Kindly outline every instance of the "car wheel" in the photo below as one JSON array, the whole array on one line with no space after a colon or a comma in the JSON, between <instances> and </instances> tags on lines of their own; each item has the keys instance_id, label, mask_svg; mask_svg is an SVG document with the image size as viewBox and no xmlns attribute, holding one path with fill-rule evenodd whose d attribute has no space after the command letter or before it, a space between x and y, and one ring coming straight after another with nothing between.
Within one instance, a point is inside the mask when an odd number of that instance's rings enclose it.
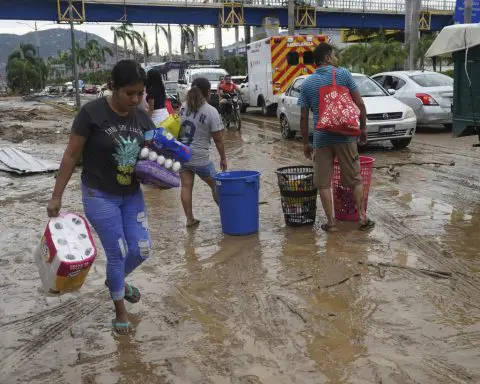
<instances>
[{"instance_id":1,"label":"car wheel","mask_svg":"<svg viewBox=\"0 0 480 384\"><path fill-rule=\"evenodd\" d=\"M266 103L264 99L262 97L261 104L261 111L263 116L268 116L269 112L268 107L267 108Z\"/></svg>"},{"instance_id":2,"label":"car wheel","mask_svg":"<svg viewBox=\"0 0 480 384\"><path fill-rule=\"evenodd\" d=\"M408 147L412 140L412 138L404 138L402 139L392 139L391 142L394 147L395 148L400 149Z\"/></svg>"},{"instance_id":3,"label":"car wheel","mask_svg":"<svg viewBox=\"0 0 480 384\"><path fill-rule=\"evenodd\" d=\"M453 128L453 124L445 124L444 126L446 130L446 131L451 132Z\"/></svg>"},{"instance_id":4,"label":"car wheel","mask_svg":"<svg viewBox=\"0 0 480 384\"><path fill-rule=\"evenodd\" d=\"M281 133L282 137L285 139L292 139L296 136L296 132L291 130L287 119L283 114L280 119Z\"/></svg>"}]
</instances>

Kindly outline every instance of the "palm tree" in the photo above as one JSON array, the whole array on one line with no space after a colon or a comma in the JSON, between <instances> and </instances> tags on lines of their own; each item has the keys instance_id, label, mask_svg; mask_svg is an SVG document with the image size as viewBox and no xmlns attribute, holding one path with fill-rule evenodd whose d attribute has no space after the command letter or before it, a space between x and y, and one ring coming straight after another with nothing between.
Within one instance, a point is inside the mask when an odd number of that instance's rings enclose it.
<instances>
[{"instance_id":1,"label":"palm tree","mask_svg":"<svg viewBox=\"0 0 480 384\"><path fill-rule=\"evenodd\" d=\"M85 46L84 51L84 57L85 63L89 63L88 64L89 69L95 71L95 63L104 63L106 59L106 55L113 56L112 50L108 47L104 47L100 45L98 41L93 39L88 41Z\"/></svg>"},{"instance_id":2,"label":"palm tree","mask_svg":"<svg viewBox=\"0 0 480 384\"><path fill-rule=\"evenodd\" d=\"M436 37L436 34L423 34L419 40L417 49L416 54L417 59L420 61L420 69L424 71L425 64L426 54L428 50L434 41Z\"/></svg>"},{"instance_id":3,"label":"palm tree","mask_svg":"<svg viewBox=\"0 0 480 384\"><path fill-rule=\"evenodd\" d=\"M173 55L172 50L172 41L171 28L169 23L166 28L164 28L166 27L155 24L156 45L156 52L157 56L159 55L158 38L158 34L161 30L162 31L167 41L168 47L168 52L169 60L172 60Z\"/></svg>"},{"instance_id":4,"label":"palm tree","mask_svg":"<svg viewBox=\"0 0 480 384\"><path fill-rule=\"evenodd\" d=\"M123 40L124 50L124 59L126 59L128 54L127 45L127 40L131 38L130 37L132 31L133 25L130 23L121 23L123 24L116 28L115 27L111 27L112 32L113 30L114 36L114 41Z\"/></svg>"},{"instance_id":5,"label":"palm tree","mask_svg":"<svg viewBox=\"0 0 480 384\"><path fill-rule=\"evenodd\" d=\"M368 54L368 45L363 43L355 43L348 46L341 51L340 58L340 64L354 71L363 71L366 65Z\"/></svg>"},{"instance_id":6,"label":"palm tree","mask_svg":"<svg viewBox=\"0 0 480 384\"><path fill-rule=\"evenodd\" d=\"M22 60L26 60L32 63L34 65L37 57L36 54L36 49L34 45L32 44L27 44L21 43L19 46L12 51L9 57L9 61L11 59L17 58Z\"/></svg>"},{"instance_id":7,"label":"palm tree","mask_svg":"<svg viewBox=\"0 0 480 384\"><path fill-rule=\"evenodd\" d=\"M24 92L30 89L35 89L42 88L46 82L48 77L49 69L44 60L36 55L36 48L31 44L20 44L19 47L15 48L9 56L8 58L6 70L7 70L7 80L9 87L15 91L20 90Z\"/></svg>"},{"instance_id":8,"label":"palm tree","mask_svg":"<svg viewBox=\"0 0 480 384\"><path fill-rule=\"evenodd\" d=\"M138 43L141 47L143 45L144 41L142 36L138 31L132 30L131 29L129 36L128 35L133 51L133 59L136 60L136 45L134 44Z\"/></svg>"},{"instance_id":9,"label":"palm tree","mask_svg":"<svg viewBox=\"0 0 480 384\"><path fill-rule=\"evenodd\" d=\"M351 44L341 52L341 64L346 66L353 70L357 70L369 75L380 72L396 69L400 63L409 55L403 43L392 39L387 39L381 30L377 36L369 42Z\"/></svg>"},{"instance_id":10,"label":"palm tree","mask_svg":"<svg viewBox=\"0 0 480 384\"><path fill-rule=\"evenodd\" d=\"M114 45L115 57L115 61L117 62L119 61L118 52L118 44L117 33L114 32ZM114 27L112 27L110 28L114 30Z\"/></svg>"},{"instance_id":11,"label":"palm tree","mask_svg":"<svg viewBox=\"0 0 480 384\"><path fill-rule=\"evenodd\" d=\"M147 41L145 32L143 32L143 49L144 61L145 65L146 65L148 61L149 53L148 43Z\"/></svg>"},{"instance_id":12,"label":"palm tree","mask_svg":"<svg viewBox=\"0 0 480 384\"><path fill-rule=\"evenodd\" d=\"M194 33L190 26L188 25L184 25L180 24L181 35L180 52L182 60L186 59L185 58L185 50L187 50L188 55L193 55L193 49Z\"/></svg>"}]
</instances>

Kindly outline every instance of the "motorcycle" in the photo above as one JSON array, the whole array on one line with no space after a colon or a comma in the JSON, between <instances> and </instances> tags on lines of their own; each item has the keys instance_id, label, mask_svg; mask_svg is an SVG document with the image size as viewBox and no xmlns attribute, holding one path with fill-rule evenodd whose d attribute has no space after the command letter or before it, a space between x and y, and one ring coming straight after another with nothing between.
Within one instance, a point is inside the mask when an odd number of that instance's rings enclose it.
<instances>
[{"instance_id":1,"label":"motorcycle","mask_svg":"<svg viewBox=\"0 0 480 384\"><path fill-rule=\"evenodd\" d=\"M226 101L222 115L222 118L225 128L229 129L231 124L233 124L236 130L240 130L241 128L240 101L238 95L231 93L224 93L223 97Z\"/></svg>"}]
</instances>

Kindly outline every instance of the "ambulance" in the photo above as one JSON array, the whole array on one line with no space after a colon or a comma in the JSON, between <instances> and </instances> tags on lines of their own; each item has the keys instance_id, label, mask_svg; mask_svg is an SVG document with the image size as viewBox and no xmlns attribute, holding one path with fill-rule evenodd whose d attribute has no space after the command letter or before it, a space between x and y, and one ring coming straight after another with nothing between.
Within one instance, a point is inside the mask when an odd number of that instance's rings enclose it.
<instances>
[{"instance_id":1,"label":"ambulance","mask_svg":"<svg viewBox=\"0 0 480 384\"><path fill-rule=\"evenodd\" d=\"M313 51L321 42L329 42L328 35L295 35L293 36L273 36L251 43L247 47L249 102L249 107L261 107L263 115L271 115L275 114L279 97L298 76L314 73L315 67Z\"/></svg>"}]
</instances>

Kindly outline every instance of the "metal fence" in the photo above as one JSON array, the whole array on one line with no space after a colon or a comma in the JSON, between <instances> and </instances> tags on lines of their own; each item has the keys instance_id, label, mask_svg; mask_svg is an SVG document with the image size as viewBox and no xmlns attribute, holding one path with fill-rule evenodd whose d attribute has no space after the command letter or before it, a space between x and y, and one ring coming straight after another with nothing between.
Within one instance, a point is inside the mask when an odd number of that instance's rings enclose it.
<instances>
[{"instance_id":1,"label":"metal fence","mask_svg":"<svg viewBox=\"0 0 480 384\"><path fill-rule=\"evenodd\" d=\"M351 10L372 11L379 12L383 11L400 13L405 12L405 1L387 0L312 0L301 0L296 2L297 4L313 6L323 8L346 10ZM422 0L422 9L427 10L449 12L453 12L455 8L456 0ZM270 7L285 7L288 5L288 1L284 0L244 0L240 1L245 4Z\"/></svg>"},{"instance_id":2,"label":"metal fence","mask_svg":"<svg viewBox=\"0 0 480 384\"><path fill-rule=\"evenodd\" d=\"M385 12L401 13L405 12L405 0L296 0L296 4L301 5L306 5L329 9L336 9L344 11ZM222 3L232 3L230 2L242 3L247 6L270 7L288 7L288 0L187 0L126 0L126 4L151 5L166 5L171 4L189 6L218 6ZM422 10L446 12L453 13L455 9L456 0L422 0ZM123 3L123 1L115 0L86 0L86 2L95 3L99 2L106 3Z\"/></svg>"},{"instance_id":3,"label":"metal fence","mask_svg":"<svg viewBox=\"0 0 480 384\"><path fill-rule=\"evenodd\" d=\"M401 13L405 12L405 0L296 0L296 5L307 5L320 8L333 9L338 9L344 11L375 12L386 12ZM191 6L219 6L223 3L241 3L248 6L283 8L288 7L288 0L125 0L89 0L85 0L86 3L99 3L143 5L182 5L186 7ZM422 0L422 10L454 13L456 0Z\"/></svg>"}]
</instances>

